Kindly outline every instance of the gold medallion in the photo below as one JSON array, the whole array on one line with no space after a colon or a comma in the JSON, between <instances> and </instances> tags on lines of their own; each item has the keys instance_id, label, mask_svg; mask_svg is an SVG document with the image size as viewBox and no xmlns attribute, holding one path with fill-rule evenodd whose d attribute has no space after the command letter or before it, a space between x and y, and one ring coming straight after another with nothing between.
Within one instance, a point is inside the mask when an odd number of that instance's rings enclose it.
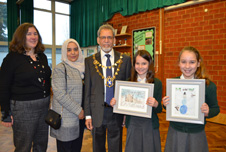
<instances>
[{"instance_id":1,"label":"gold medallion","mask_svg":"<svg viewBox=\"0 0 226 152\"><path fill-rule=\"evenodd\" d=\"M105 85L110 88L111 87L113 86L113 81L115 80L111 77L109 75L106 79L106 84Z\"/></svg>"},{"instance_id":2,"label":"gold medallion","mask_svg":"<svg viewBox=\"0 0 226 152\"><path fill-rule=\"evenodd\" d=\"M117 60L114 64L111 65L113 66L105 66L98 62L95 57L95 53L93 56L93 61L94 59L93 64L95 65L96 71L101 77L103 79L105 78L100 71L99 72L98 66L102 68L107 69L107 68L110 69L117 66L118 64L118 66L115 72L113 77L108 76L106 79L106 81L105 85L108 87L112 87L114 85L113 82L116 77L116 74L117 76L119 71L120 71L121 64L123 63L122 58L123 60L123 53L121 53L120 58L121 59Z\"/></svg>"}]
</instances>

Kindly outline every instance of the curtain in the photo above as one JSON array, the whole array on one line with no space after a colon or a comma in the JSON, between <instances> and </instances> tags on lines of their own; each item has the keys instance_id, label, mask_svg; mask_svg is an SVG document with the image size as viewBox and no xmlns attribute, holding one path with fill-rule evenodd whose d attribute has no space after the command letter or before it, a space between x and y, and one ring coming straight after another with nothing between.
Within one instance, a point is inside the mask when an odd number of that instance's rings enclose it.
<instances>
[{"instance_id":1,"label":"curtain","mask_svg":"<svg viewBox=\"0 0 226 152\"><path fill-rule=\"evenodd\" d=\"M19 24L18 15L18 8L16 4L16 1L18 0L7 0L7 20L8 36L8 42L10 42L12 40L13 34L14 33L16 29Z\"/></svg>"},{"instance_id":2,"label":"curtain","mask_svg":"<svg viewBox=\"0 0 226 152\"><path fill-rule=\"evenodd\" d=\"M97 31L100 25L101 25L108 20L116 13L120 12L123 16L133 15L133 14L146 11L173 5L185 2L187 0L74 0L71 4L71 16L70 21L71 25L70 26L71 30L70 36L75 39L77 40L81 47L85 47L95 45L97 44L96 40L97 36Z\"/></svg>"},{"instance_id":3,"label":"curtain","mask_svg":"<svg viewBox=\"0 0 226 152\"><path fill-rule=\"evenodd\" d=\"M19 11L19 7L16 3L17 0L7 0L7 18L8 36L8 41L9 43L12 39L14 33L16 29L20 24ZM21 23L28 22L33 23L33 0L25 0L21 3L20 7L21 11Z\"/></svg>"},{"instance_id":4,"label":"curtain","mask_svg":"<svg viewBox=\"0 0 226 152\"><path fill-rule=\"evenodd\" d=\"M21 10L21 24L26 22L33 23L33 11L34 13L33 8L33 0L24 0L21 4L20 8Z\"/></svg>"},{"instance_id":5,"label":"curtain","mask_svg":"<svg viewBox=\"0 0 226 152\"><path fill-rule=\"evenodd\" d=\"M186 2L186 0L123 0L123 9L120 13L124 16L132 15L136 13L142 12L159 8L161 8L169 6Z\"/></svg>"},{"instance_id":6,"label":"curtain","mask_svg":"<svg viewBox=\"0 0 226 152\"><path fill-rule=\"evenodd\" d=\"M81 47L96 45L97 31L97 30L100 25L107 17L106 18L107 15L102 12L102 7L101 3L104 3L101 1L106 1L104 0L94 0L90 1L86 0L76 0L71 3L71 13L70 24L71 22L70 28L71 34L70 32L70 37L75 39L76 40L77 40Z\"/></svg>"}]
</instances>

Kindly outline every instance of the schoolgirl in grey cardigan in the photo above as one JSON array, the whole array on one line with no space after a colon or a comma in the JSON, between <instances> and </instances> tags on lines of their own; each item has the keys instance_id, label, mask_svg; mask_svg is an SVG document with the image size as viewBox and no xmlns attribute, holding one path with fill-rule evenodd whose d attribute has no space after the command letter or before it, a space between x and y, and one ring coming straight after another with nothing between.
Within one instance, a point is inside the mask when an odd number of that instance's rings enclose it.
<instances>
[{"instance_id":1,"label":"schoolgirl in grey cardigan","mask_svg":"<svg viewBox=\"0 0 226 152\"><path fill-rule=\"evenodd\" d=\"M82 97L83 85L82 80L84 77L84 60L79 44L73 39L67 39L62 46L62 59L61 57L62 62L57 65L54 69L52 77L52 84L53 94L52 109L57 112L62 114L62 121L60 129L55 130L51 127L50 134L52 137L56 138L57 142L57 151L65 151L61 149L72 149L69 151L75 151L72 145L76 145L76 140L79 136L79 119L84 119L84 113L81 105L82 101Z\"/></svg>"}]
</instances>

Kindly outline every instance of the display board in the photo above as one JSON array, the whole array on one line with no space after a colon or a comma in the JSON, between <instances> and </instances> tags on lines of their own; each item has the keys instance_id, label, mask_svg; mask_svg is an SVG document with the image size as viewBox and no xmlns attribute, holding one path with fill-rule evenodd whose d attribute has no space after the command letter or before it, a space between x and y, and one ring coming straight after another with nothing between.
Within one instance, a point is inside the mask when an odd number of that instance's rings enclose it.
<instances>
[{"instance_id":1,"label":"display board","mask_svg":"<svg viewBox=\"0 0 226 152\"><path fill-rule=\"evenodd\" d=\"M155 42L155 27L148 27L150 28L146 28L133 30L133 55L139 50L147 50L151 55L153 59L154 62Z\"/></svg>"}]
</instances>

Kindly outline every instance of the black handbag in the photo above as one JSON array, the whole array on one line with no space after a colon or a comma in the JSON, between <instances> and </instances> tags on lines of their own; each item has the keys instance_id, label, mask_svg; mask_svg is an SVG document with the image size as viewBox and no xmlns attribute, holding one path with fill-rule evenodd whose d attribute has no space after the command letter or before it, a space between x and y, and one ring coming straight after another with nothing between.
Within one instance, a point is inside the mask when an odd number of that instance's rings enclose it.
<instances>
[{"instance_id":1,"label":"black handbag","mask_svg":"<svg viewBox=\"0 0 226 152\"><path fill-rule=\"evenodd\" d=\"M62 105L61 115L54 111L55 110L50 109L49 108L48 113L45 119L45 122L49 125L56 130L60 128L61 124L61 122L62 116L61 116L63 111L63 107ZM66 88L67 91L67 73L66 68L64 64L65 63L61 63L64 65L65 71Z\"/></svg>"},{"instance_id":2,"label":"black handbag","mask_svg":"<svg viewBox=\"0 0 226 152\"><path fill-rule=\"evenodd\" d=\"M45 119L45 122L53 128L55 129L59 129L61 125L61 119L62 119L60 114L59 114L53 110L51 109L49 109L48 113Z\"/></svg>"}]
</instances>

